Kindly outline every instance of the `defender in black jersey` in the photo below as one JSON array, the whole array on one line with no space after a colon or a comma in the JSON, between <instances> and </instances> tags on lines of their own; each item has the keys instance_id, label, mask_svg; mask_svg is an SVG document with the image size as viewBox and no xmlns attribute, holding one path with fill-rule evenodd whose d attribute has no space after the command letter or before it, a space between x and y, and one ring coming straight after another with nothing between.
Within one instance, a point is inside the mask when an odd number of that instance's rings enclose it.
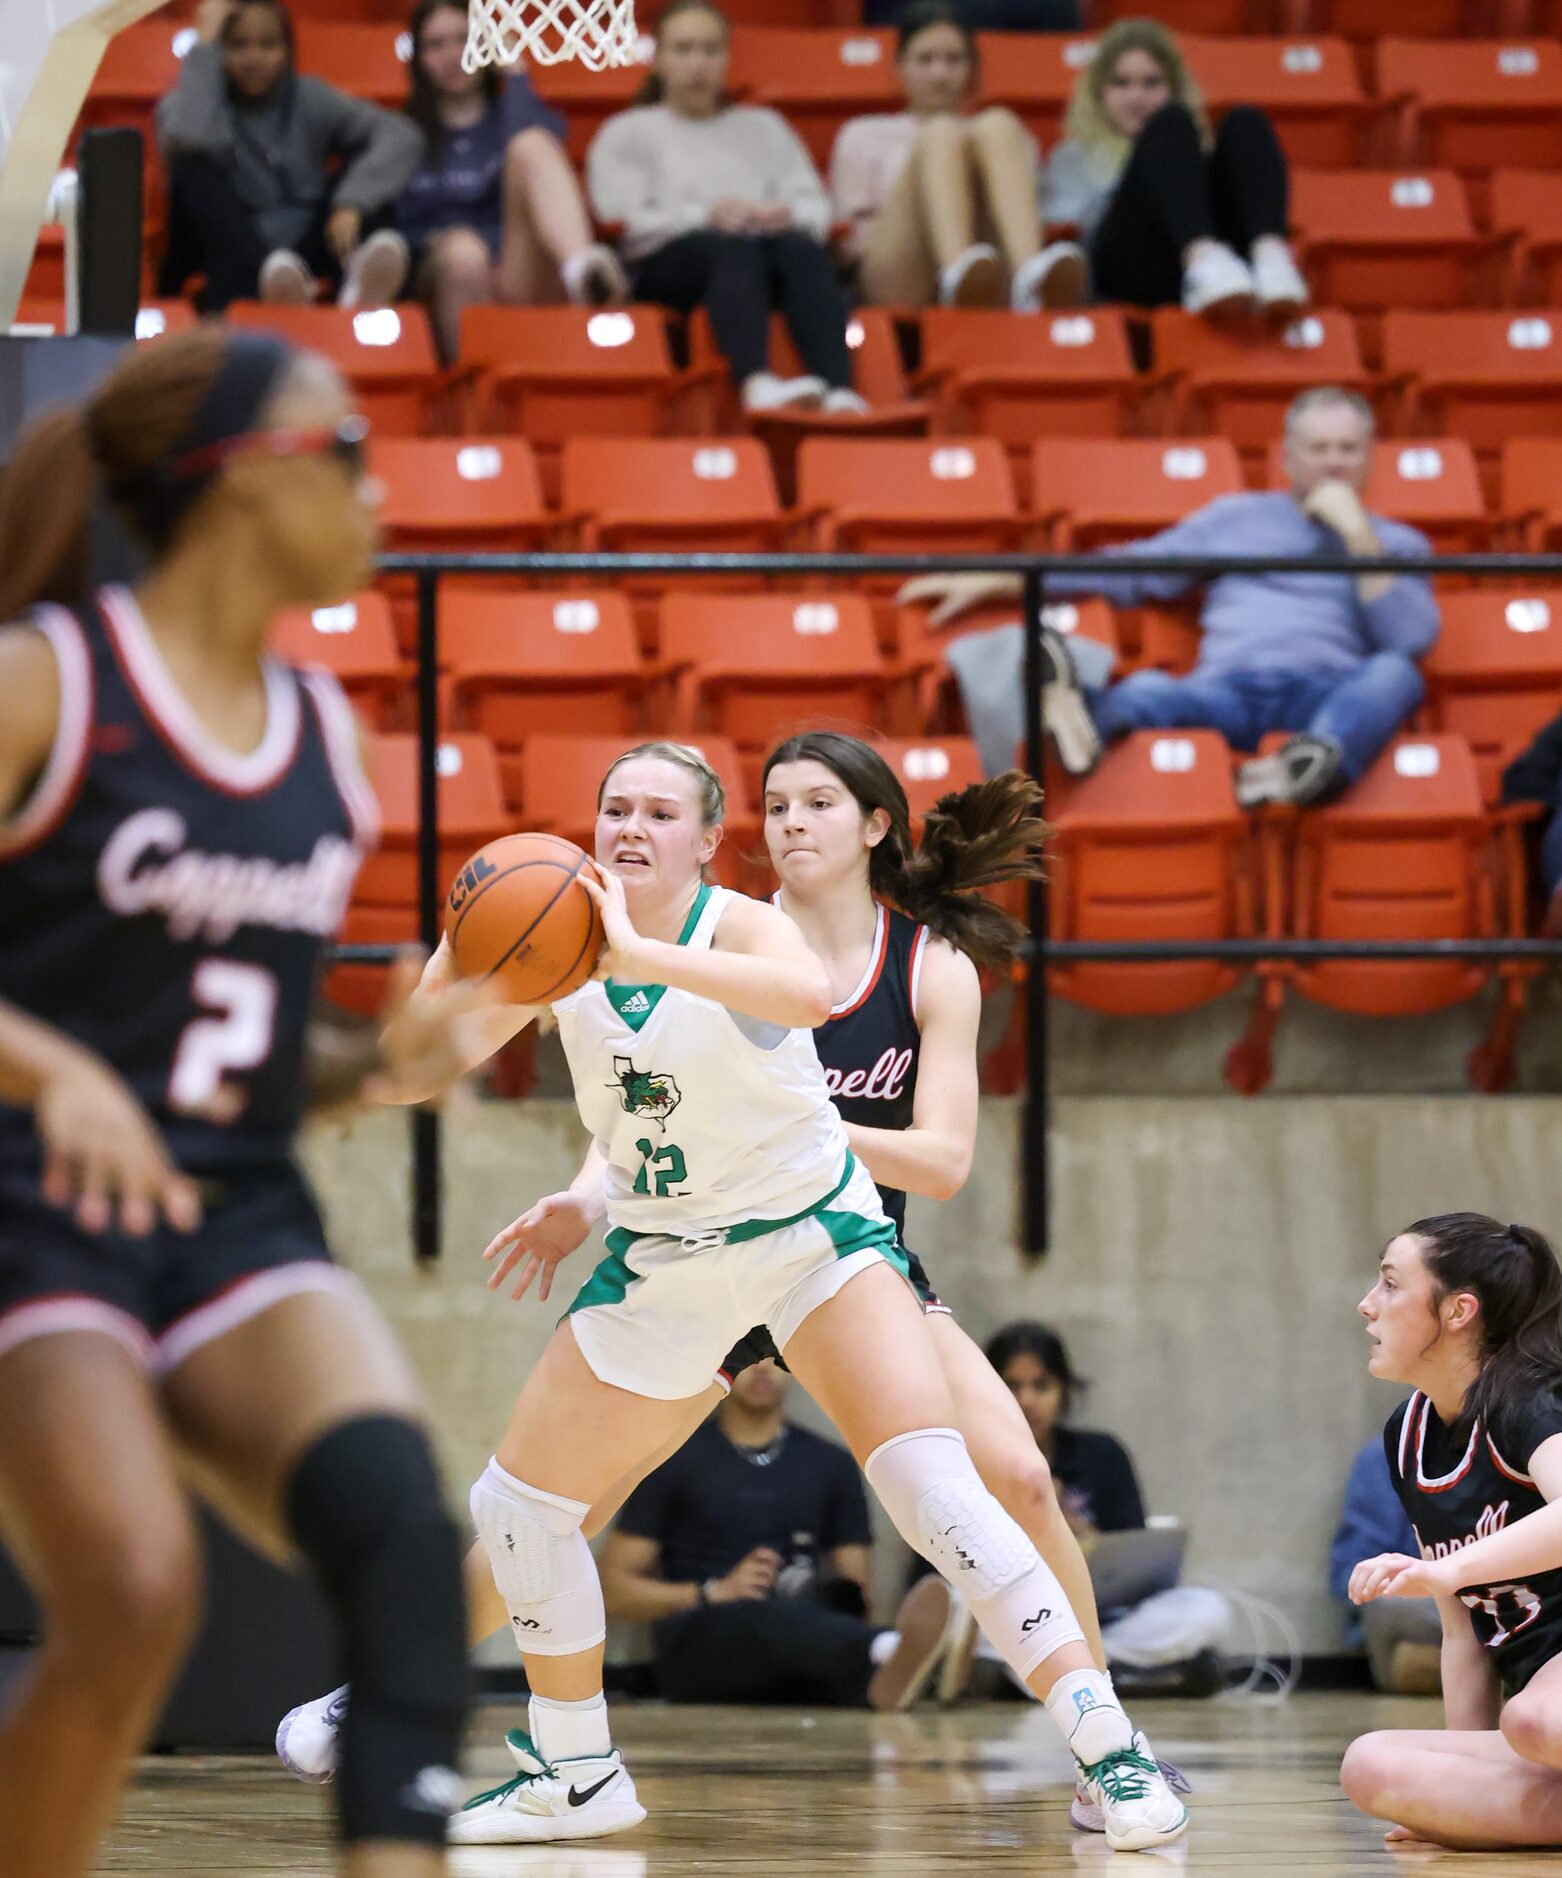
<instances>
[{"instance_id":1,"label":"defender in black jersey","mask_svg":"<svg viewBox=\"0 0 1562 1878\"><path fill-rule=\"evenodd\" d=\"M265 651L272 622L285 607L340 602L369 577L374 528L360 466L362 431L331 368L270 338L206 328L131 348L84 407L52 413L20 440L0 493L0 1426L0 1532L35 1583L47 1623L35 1671L0 1720L0 1841L7 1878L81 1878L188 1638L199 1569L173 1445L184 1445L315 1568L337 1612L360 1692L340 1790L341 1829L359 1874L431 1878L439 1871L465 1692L457 1541L402 1363L359 1286L330 1263L315 1205L293 1160L319 970L377 819L346 701L329 676L286 668ZM148 554L137 590L83 591L87 526L98 480ZM365 1053L356 1080L407 1068L429 1083L459 1001L435 1002L398 1033L390 1063Z\"/></svg>"},{"instance_id":2,"label":"defender in black jersey","mask_svg":"<svg viewBox=\"0 0 1562 1878\"><path fill-rule=\"evenodd\" d=\"M1341 1772L1344 1789L1362 1809L1393 1822L1396 1833L1459 1848L1562 1845L1562 1270L1541 1234L1472 1213L1421 1219L1389 1242L1375 1286L1360 1306L1373 1342L1371 1373L1412 1385L1413 1393L1389 1418L1384 1439L1390 1471L1419 1543L1419 1558L1391 1554L1361 1562L1351 1576L1350 1594L1358 1604L1382 1596L1434 1596L1442 1619L1446 1734L1400 1731L1367 1735L1353 1744Z\"/></svg>"}]
</instances>

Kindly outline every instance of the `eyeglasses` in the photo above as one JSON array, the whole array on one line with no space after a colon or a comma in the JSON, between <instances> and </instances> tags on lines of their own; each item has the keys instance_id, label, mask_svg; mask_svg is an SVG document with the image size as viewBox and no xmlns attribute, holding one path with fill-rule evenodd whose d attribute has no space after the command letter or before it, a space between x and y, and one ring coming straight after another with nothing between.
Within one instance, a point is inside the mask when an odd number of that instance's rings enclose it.
<instances>
[{"instance_id":1,"label":"eyeglasses","mask_svg":"<svg viewBox=\"0 0 1562 1878\"><path fill-rule=\"evenodd\" d=\"M353 414L332 429L254 431L222 440L173 461L167 472L174 480L183 481L208 475L233 460L254 454L280 458L300 456L328 456L338 463L354 481L363 479L367 473L365 448L369 427L365 418Z\"/></svg>"}]
</instances>

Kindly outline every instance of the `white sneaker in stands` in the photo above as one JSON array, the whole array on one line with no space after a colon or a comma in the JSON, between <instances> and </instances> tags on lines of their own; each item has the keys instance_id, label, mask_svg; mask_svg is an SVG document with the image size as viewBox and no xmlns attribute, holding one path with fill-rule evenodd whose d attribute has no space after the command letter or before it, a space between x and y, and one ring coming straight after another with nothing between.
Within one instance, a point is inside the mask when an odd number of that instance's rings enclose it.
<instances>
[{"instance_id":1,"label":"white sneaker in stands","mask_svg":"<svg viewBox=\"0 0 1562 1878\"><path fill-rule=\"evenodd\" d=\"M871 409L866 399L850 387L837 386L828 390L823 400L822 409L825 414L860 416L868 414Z\"/></svg>"},{"instance_id":2,"label":"white sneaker in stands","mask_svg":"<svg viewBox=\"0 0 1562 1878\"><path fill-rule=\"evenodd\" d=\"M997 252L989 243L975 243L968 247L940 272L938 287L939 305L964 308L1000 306L1002 299L1003 269Z\"/></svg>"},{"instance_id":3,"label":"white sneaker in stands","mask_svg":"<svg viewBox=\"0 0 1562 1878\"><path fill-rule=\"evenodd\" d=\"M1273 318L1288 321L1298 316L1310 301L1309 289L1297 266L1288 245L1279 237L1265 237L1253 243L1251 264L1260 310Z\"/></svg>"},{"instance_id":4,"label":"white sneaker in stands","mask_svg":"<svg viewBox=\"0 0 1562 1878\"><path fill-rule=\"evenodd\" d=\"M449 1819L448 1842L453 1845L510 1845L598 1837L630 1829L646 1817L617 1749L604 1756L565 1760L550 1765L541 1759L530 1736L519 1728L506 1734L506 1744L520 1771L513 1780L476 1795Z\"/></svg>"},{"instance_id":5,"label":"white sneaker in stands","mask_svg":"<svg viewBox=\"0 0 1562 1878\"><path fill-rule=\"evenodd\" d=\"M1184 308L1191 313L1229 315L1251 310L1256 294L1254 277L1248 265L1229 246L1211 241L1202 247L1184 271L1182 300Z\"/></svg>"},{"instance_id":6,"label":"white sneaker in stands","mask_svg":"<svg viewBox=\"0 0 1562 1878\"><path fill-rule=\"evenodd\" d=\"M1083 249L1076 242L1065 240L1049 244L1016 271L1011 290L1011 305L1014 311L1033 313L1045 309L1077 306L1085 300L1088 283L1088 263Z\"/></svg>"},{"instance_id":7,"label":"white sneaker in stands","mask_svg":"<svg viewBox=\"0 0 1562 1878\"><path fill-rule=\"evenodd\" d=\"M821 378L810 374L784 380L772 371L753 373L744 380L741 391L741 400L744 411L755 414L788 408L817 409L824 403L828 388Z\"/></svg>"},{"instance_id":8,"label":"white sneaker in stands","mask_svg":"<svg viewBox=\"0 0 1562 1878\"><path fill-rule=\"evenodd\" d=\"M354 250L345 266L337 304L346 309L389 307L396 299L406 280L410 265L410 249L404 237L395 230L381 230L371 235Z\"/></svg>"},{"instance_id":9,"label":"white sneaker in stands","mask_svg":"<svg viewBox=\"0 0 1562 1878\"><path fill-rule=\"evenodd\" d=\"M312 303L315 295L315 280L302 258L290 250L276 250L269 254L262 264L258 279L258 296L263 302L285 305L303 305Z\"/></svg>"}]
</instances>

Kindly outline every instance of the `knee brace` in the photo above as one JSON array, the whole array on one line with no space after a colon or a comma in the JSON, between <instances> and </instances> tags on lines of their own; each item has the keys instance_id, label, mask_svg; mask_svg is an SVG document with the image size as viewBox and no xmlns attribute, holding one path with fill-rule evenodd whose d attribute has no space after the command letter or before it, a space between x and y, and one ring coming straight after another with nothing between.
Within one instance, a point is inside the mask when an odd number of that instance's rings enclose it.
<instances>
[{"instance_id":1,"label":"knee brace","mask_svg":"<svg viewBox=\"0 0 1562 1878\"><path fill-rule=\"evenodd\" d=\"M471 1490L470 1509L474 1525L487 1554L496 1585L508 1609L516 1642L524 1653L551 1656L572 1655L603 1642L607 1629L599 1575L581 1528L590 1506L528 1486L492 1460Z\"/></svg>"},{"instance_id":2,"label":"knee brace","mask_svg":"<svg viewBox=\"0 0 1562 1878\"><path fill-rule=\"evenodd\" d=\"M1083 1634L1061 1585L1024 1532L981 1482L959 1433L951 1429L925 1429L893 1438L876 1448L865 1463L866 1476L904 1539L942 1574L965 1599L988 1639L1023 1680L1048 1656L1071 1642L1083 1642Z\"/></svg>"},{"instance_id":3,"label":"knee brace","mask_svg":"<svg viewBox=\"0 0 1562 1878\"><path fill-rule=\"evenodd\" d=\"M336 1610L352 1695L343 1734L338 1797L343 1838L348 1844L373 1840L442 1846L447 1815L461 1802L461 1787L454 1769L468 1694L460 1534L445 1508L425 1432L397 1416L354 1419L324 1435L298 1464L287 1491L289 1527Z\"/></svg>"}]
</instances>

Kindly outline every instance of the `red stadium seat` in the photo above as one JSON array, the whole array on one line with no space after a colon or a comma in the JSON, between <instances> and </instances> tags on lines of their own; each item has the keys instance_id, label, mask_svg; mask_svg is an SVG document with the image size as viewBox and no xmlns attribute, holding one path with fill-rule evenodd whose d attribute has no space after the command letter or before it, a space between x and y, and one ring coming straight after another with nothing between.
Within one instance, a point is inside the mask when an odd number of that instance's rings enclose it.
<instances>
[{"instance_id":1,"label":"red stadium seat","mask_svg":"<svg viewBox=\"0 0 1562 1878\"><path fill-rule=\"evenodd\" d=\"M1055 940L1213 940L1251 936L1257 930L1254 894L1246 859L1248 825L1234 798L1230 752L1218 732L1194 731L1137 731L1112 747L1092 774L1078 783L1055 814L1056 832L1050 845L1050 936ZM1217 961L1058 965L1049 970L1049 987L1072 1002L1116 1015L1165 1014L1197 1007L1237 986L1245 969Z\"/></svg>"},{"instance_id":2,"label":"red stadium seat","mask_svg":"<svg viewBox=\"0 0 1562 1878\"><path fill-rule=\"evenodd\" d=\"M1491 180L1491 221L1494 233L1514 239L1509 298L1517 305L1555 305L1562 297L1562 190L1558 189L1556 171L1524 168L1496 170Z\"/></svg>"},{"instance_id":3,"label":"red stadium seat","mask_svg":"<svg viewBox=\"0 0 1562 1878\"><path fill-rule=\"evenodd\" d=\"M159 337L165 332L186 330L196 323L196 313L187 301L179 300L148 300L138 308L136 320L136 337L141 340ZM64 334L66 325L66 308L62 298L35 298L29 295L20 302L12 328L13 333L20 327L30 328L40 336Z\"/></svg>"},{"instance_id":4,"label":"red stadium seat","mask_svg":"<svg viewBox=\"0 0 1562 1878\"><path fill-rule=\"evenodd\" d=\"M752 439L612 439L589 436L567 439L562 452L561 498L567 518L579 524L583 547L608 551L686 551L703 548L759 552L779 545L783 524L769 462L762 446Z\"/></svg>"},{"instance_id":5,"label":"red stadium seat","mask_svg":"<svg viewBox=\"0 0 1562 1878\"><path fill-rule=\"evenodd\" d=\"M446 550L517 551L542 545L553 523L544 506L534 455L527 443L512 436L372 438L368 466L384 487L380 516L391 551Z\"/></svg>"},{"instance_id":6,"label":"red stadium seat","mask_svg":"<svg viewBox=\"0 0 1562 1878\"><path fill-rule=\"evenodd\" d=\"M1237 34L1269 25L1267 0L1158 0L1154 17L1180 35L1205 34ZM1143 9L1138 0L1096 0L1089 16L1097 26L1106 26L1119 19L1143 17Z\"/></svg>"},{"instance_id":7,"label":"red stadium seat","mask_svg":"<svg viewBox=\"0 0 1562 1878\"><path fill-rule=\"evenodd\" d=\"M399 108L406 102L410 89L408 62L412 48L404 19L358 22L303 17L297 22L298 62L300 71L325 81L350 94L390 108Z\"/></svg>"},{"instance_id":8,"label":"red stadium seat","mask_svg":"<svg viewBox=\"0 0 1562 1878\"><path fill-rule=\"evenodd\" d=\"M1530 313L1469 311L1451 312L1389 312L1383 322L1383 365L1389 378L1406 381L1400 426L1412 435L1445 432L1464 438L1484 458L1495 464L1498 451L1515 430L1562 433L1562 316L1538 310Z\"/></svg>"},{"instance_id":9,"label":"red stadium seat","mask_svg":"<svg viewBox=\"0 0 1562 1878\"><path fill-rule=\"evenodd\" d=\"M909 393L892 314L887 309L862 307L853 311L845 334L851 355L853 386L875 408L905 404ZM702 427L718 432L740 431L745 421L726 360L719 350L703 307L689 316L687 335L691 381L698 387L686 409L703 417ZM799 375L805 370L782 317L777 313L769 323L769 359L774 370L783 377Z\"/></svg>"},{"instance_id":10,"label":"red stadium seat","mask_svg":"<svg viewBox=\"0 0 1562 1878\"><path fill-rule=\"evenodd\" d=\"M1094 39L1081 34L986 32L976 34L979 59L978 86L982 105L1002 105L1017 113L1046 149L1057 141L1073 87L1094 53Z\"/></svg>"},{"instance_id":11,"label":"red stadium seat","mask_svg":"<svg viewBox=\"0 0 1562 1878\"><path fill-rule=\"evenodd\" d=\"M427 313L416 303L359 313L328 306L287 307L252 301L234 301L225 315L232 324L275 331L294 344L324 354L344 374L363 414L376 427L394 435L413 435L432 429L432 405L439 392L439 370Z\"/></svg>"},{"instance_id":12,"label":"red stadium seat","mask_svg":"<svg viewBox=\"0 0 1562 1878\"><path fill-rule=\"evenodd\" d=\"M554 64L529 64L527 75L540 99L563 114L566 124L565 149L577 168L583 165L592 140L608 118L632 106L647 77L646 65L638 64L596 71L576 60L565 60Z\"/></svg>"},{"instance_id":13,"label":"red stadium seat","mask_svg":"<svg viewBox=\"0 0 1562 1878\"><path fill-rule=\"evenodd\" d=\"M1256 468L1280 431L1286 406L1303 390L1320 385L1340 386L1366 393L1371 382L1362 360L1354 323L1348 314L1332 310L1310 311L1278 333L1258 327L1225 327L1177 308L1161 308L1152 315L1153 352L1156 376L1170 381L1169 429L1180 433L1225 435L1237 446L1246 463Z\"/></svg>"},{"instance_id":14,"label":"red stadium seat","mask_svg":"<svg viewBox=\"0 0 1562 1878\"><path fill-rule=\"evenodd\" d=\"M1409 20L1403 0L1303 0L1309 11L1308 27L1314 31L1340 34L1356 42L1373 41L1403 30L1412 21L1419 36L1450 38L1470 30L1470 0L1417 0Z\"/></svg>"},{"instance_id":15,"label":"red stadium seat","mask_svg":"<svg viewBox=\"0 0 1562 1878\"><path fill-rule=\"evenodd\" d=\"M1478 304L1477 277L1492 245L1475 232L1463 186L1453 170L1433 169L1422 171L1295 171L1292 176L1291 219L1301 235L1306 270L1317 301L1365 311L1395 306L1439 307Z\"/></svg>"},{"instance_id":16,"label":"red stadium seat","mask_svg":"<svg viewBox=\"0 0 1562 1878\"><path fill-rule=\"evenodd\" d=\"M558 498L558 453L565 439L595 434L622 438L659 435L669 429L668 402L677 384L667 340L667 316L661 308L640 306L598 311L568 307L515 307L484 304L466 309L460 327L460 362L473 381L469 427L514 431L526 437L540 457L546 493Z\"/></svg>"},{"instance_id":17,"label":"red stadium seat","mask_svg":"<svg viewBox=\"0 0 1562 1878\"><path fill-rule=\"evenodd\" d=\"M922 316L922 369L919 385L935 393L941 429L997 437L1009 451L1017 475L1028 473L1030 448L1040 436L1115 436L1129 428L1142 383L1134 369L1125 318L1120 309L1103 307L1033 315L1002 311L932 309Z\"/></svg>"},{"instance_id":18,"label":"red stadium seat","mask_svg":"<svg viewBox=\"0 0 1562 1878\"><path fill-rule=\"evenodd\" d=\"M684 589L671 593L662 605L661 664L672 680L670 726L680 740L711 730L755 750L801 728L839 720L860 727L875 724L889 679L867 599L856 593L718 596Z\"/></svg>"},{"instance_id":19,"label":"red stadium seat","mask_svg":"<svg viewBox=\"0 0 1562 1878\"><path fill-rule=\"evenodd\" d=\"M1487 546L1492 522L1485 508L1473 453L1463 438L1380 439L1374 449L1372 467L1363 500L1369 511L1412 525L1427 535L1437 549L1450 552L1476 551ZM1288 486L1279 442L1270 452L1270 488Z\"/></svg>"},{"instance_id":20,"label":"red stadium seat","mask_svg":"<svg viewBox=\"0 0 1562 1878\"><path fill-rule=\"evenodd\" d=\"M126 27L111 39L93 78L82 116L86 125L128 124L150 134L155 103L178 82L180 58L197 42L194 27L166 18L157 18Z\"/></svg>"},{"instance_id":21,"label":"red stadium seat","mask_svg":"<svg viewBox=\"0 0 1562 1878\"><path fill-rule=\"evenodd\" d=\"M1511 586L1450 592L1440 596L1441 630L1423 665L1429 688L1427 719L1436 730L1465 738L1474 754L1484 801L1493 806L1499 798L1501 772L1562 707L1562 588L1519 590Z\"/></svg>"},{"instance_id":22,"label":"red stadium seat","mask_svg":"<svg viewBox=\"0 0 1562 1878\"><path fill-rule=\"evenodd\" d=\"M380 803L383 826L380 848L366 859L354 898L354 906L380 908L403 917L409 938L416 929L418 803L417 739L413 734L393 733L374 738L369 769ZM475 849L509 829L496 753L487 739L465 733L442 739L438 751L438 803L440 842L440 886L442 892Z\"/></svg>"},{"instance_id":23,"label":"red stadium seat","mask_svg":"<svg viewBox=\"0 0 1562 1878\"><path fill-rule=\"evenodd\" d=\"M798 454L798 500L804 513L813 517L819 547L866 552L898 552L913 546L929 550L1008 549L1019 544L1022 527L1004 447L994 438L867 441L810 436Z\"/></svg>"},{"instance_id":24,"label":"red stadium seat","mask_svg":"<svg viewBox=\"0 0 1562 1878\"><path fill-rule=\"evenodd\" d=\"M376 729L389 730L404 721L403 710L407 689L398 657L396 641L385 596L370 589L339 605L289 611L278 618L272 637L272 651L292 663L323 665L337 676L359 710Z\"/></svg>"},{"instance_id":25,"label":"red stadium seat","mask_svg":"<svg viewBox=\"0 0 1562 1878\"><path fill-rule=\"evenodd\" d=\"M1562 165L1562 44L1546 41L1385 39L1377 47L1379 94L1386 100L1401 102L1399 162L1436 164L1467 173L1501 164Z\"/></svg>"},{"instance_id":26,"label":"red stadium seat","mask_svg":"<svg viewBox=\"0 0 1562 1878\"><path fill-rule=\"evenodd\" d=\"M1360 159L1364 127L1381 107L1365 95L1351 47L1341 37L1321 36L1300 38L1221 37L1185 40L1183 51L1211 115L1217 119L1235 104L1260 107L1270 118L1291 163L1319 167L1347 167Z\"/></svg>"},{"instance_id":27,"label":"red stadium seat","mask_svg":"<svg viewBox=\"0 0 1562 1878\"><path fill-rule=\"evenodd\" d=\"M731 43L730 83L751 102L779 110L808 147L815 164L824 169L836 134L847 119L865 113L903 109L903 97L896 69L893 33L858 27L828 30L803 30L766 26L735 27Z\"/></svg>"},{"instance_id":28,"label":"red stadium seat","mask_svg":"<svg viewBox=\"0 0 1562 1878\"><path fill-rule=\"evenodd\" d=\"M1499 507L1507 531L1520 537L1525 548L1536 551L1554 547L1562 531L1562 437L1519 437L1508 441L1502 451Z\"/></svg>"},{"instance_id":29,"label":"red stadium seat","mask_svg":"<svg viewBox=\"0 0 1562 1878\"><path fill-rule=\"evenodd\" d=\"M452 721L487 736L497 748L507 801L518 810L524 802L522 752L529 738L567 723L580 731L636 739L646 674L639 652L629 603L621 593L583 588L555 594L476 580L466 587L443 583L440 593L440 646Z\"/></svg>"},{"instance_id":30,"label":"red stadium seat","mask_svg":"<svg viewBox=\"0 0 1562 1878\"><path fill-rule=\"evenodd\" d=\"M983 781L983 773L976 747L968 738L954 736L931 736L912 738L876 738L875 747L892 768L904 788L913 820L921 820L943 796Z\"/></svg>"},{"instance_id":31,"label":"red stadium seat","mask_svg":"<svg viewBox=\"0 0 1562 1878\"><path fill-rule=\"evenodd\" d=\"M1070 438L1038 442L1033 453L1032 510L1037 520L1050 528L1054 549L1082 551L1110 542L1135 538L1168 526L1221 495L1239 492L1244 484L1235 446L1223 436L1173 441L1133 439L1092 442Z\"/></svg>"}]
</instances>

